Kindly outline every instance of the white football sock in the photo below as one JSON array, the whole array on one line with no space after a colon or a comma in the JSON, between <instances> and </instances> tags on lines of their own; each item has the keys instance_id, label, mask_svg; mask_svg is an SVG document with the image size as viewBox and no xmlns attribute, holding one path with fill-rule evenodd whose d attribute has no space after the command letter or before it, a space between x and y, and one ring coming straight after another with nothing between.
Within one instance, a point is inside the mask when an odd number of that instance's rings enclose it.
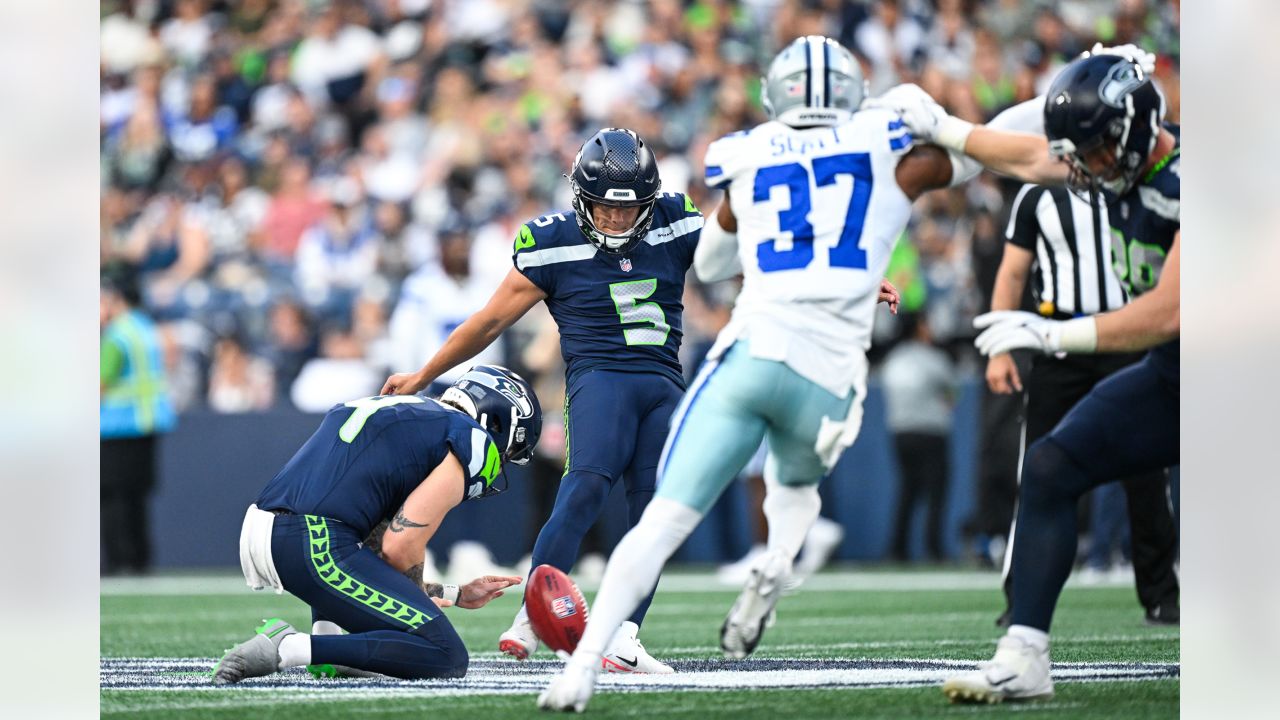
<instances>
[{"instance_id":1,"label":"white football sock","mask_svg":"<svg viewBox=\"0 0 1280 720\"><path fill-rule=\"evenodd\" d=\"M821 501L817 484L809 484L792 486L784 485L770 479L769 464L766 463L766 495L762 505L768 524L768 547L770 552L780 551L792 562L797 557L809 531L818 517L821 507Z\"/></svg>"},{"instance_id":2,"label":"white football sock","mask_svg":"<svg viewBox=\"0 0 1280 720\"><path fill-rule=\"evenodd\" d=\"M527 609L526 605L522 601L513 624L526 624L529 622Z\"/></svg>"},{"instance_id":3,"label":"white football sock","mask_svg":"<svg viewBox=\"0 0 1280 720\"><path fill-rule=\"evenodd\" d=\"M1022 639L1029 645L1037 650L1043 651L1048 648L1049 640L1049 636L1046 632L1029 626L1019 625L1011 625L1006 634Z\"/></svg>"},{"instance_id":4,"label":"white football sock","mask_svg":"<svg viewBox=\"0 0 1280 720\"><path fill-rule=\"evenodd\" d=\"M340 635L344 632L342 628L335 623L325 620L320 620L313 623L312 631L311 635Z\"/></svg>"},{"instance_id":5,"label":"white football sock","mask_svg":"<svg viewBox=\"0 0 1280 720\"><path fill-rule=\"evenodd\" d=\"M655 498L648 505L638 524L626 534L610 556L599 592L590 608L590 617L583 636L573 656L573 661L599 669L601 657L607 648L615 632L654 587L667 560L700 522L702 514L684 504L663 498Z\"/></svg>"},{"instance_id":6,"label":"white football sock","mask_svg":"<svg viewBox=\"0 0 1280 720\"><path fill-rule=\"evenodd\" d=\"M295 633L287 636L281 640L278 650L281 659L279 665L280 669L311 664L311 636L303 633Z\"/></svg>"}]
</instances>

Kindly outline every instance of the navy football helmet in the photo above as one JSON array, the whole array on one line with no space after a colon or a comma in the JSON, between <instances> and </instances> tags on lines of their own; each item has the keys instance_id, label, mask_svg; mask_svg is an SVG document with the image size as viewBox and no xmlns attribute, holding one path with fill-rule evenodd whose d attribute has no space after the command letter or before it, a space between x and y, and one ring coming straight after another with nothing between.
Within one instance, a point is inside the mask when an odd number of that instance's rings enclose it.
<instances>
[{"instance_id":1,"label":"navy football helmet","mask_svg":"<svg viewBox=\"0 0 1280 720\"><path fill-rule=\"evenodd\" d=\"M506 368L495 365L477 365L468 370L441 395L440 401L457 407L477 421L489 434L501 452L503 461L523 465L530 460L541 431L542 413L537 397L530 385L519 375Z\"/></svg>"},{"instance_id":2,"label":"navy football helmet","mask_svg":"<svg viewBox=\"0 0 1280 720\"><path fill-rule=\"evenodd\" d=\"M581 148L576 156L569 180L573 196L572 204L579 228L593 245L608 253L624 254L642 240L651 226L654 206L661 183L655 156L635 132L625 129L605 128L593 135ZM592 209L595 204L616 207L637 207L641 209L631 228L620 235L602 232L595 224Z\"/></svg>"},{"instance_id":3,"label":"navy football helmet","mask_svg":"<svg viewBox=\"0 0 1280 720\"><path fill-rule=\"evenodd\" d=\"M1106 54L1085 55L1065 67L1053 81L1047 94L1045 110L1045 128L1051 154L1068 161L1071 167L1067 185L1075 192L1085 192L1101 188L1117 194L1128 192L1136 182L1157 142L1166 110L1164 97L1153 81L1138 64L1122 56ZM1088 161L1091 157L1095 161L1092 171ZM1098 162L1106 162L1099 170Z\"/></svg>"}]
</instances>

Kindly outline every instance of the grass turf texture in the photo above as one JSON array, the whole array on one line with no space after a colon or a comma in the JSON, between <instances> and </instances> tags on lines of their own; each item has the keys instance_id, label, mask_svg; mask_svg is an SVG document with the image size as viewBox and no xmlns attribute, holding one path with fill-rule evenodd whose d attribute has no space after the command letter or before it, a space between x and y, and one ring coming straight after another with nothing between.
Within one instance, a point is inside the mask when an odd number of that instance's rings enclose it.
<instances>
[{"instance_id":1,"label":"grass turf texture","mask_svg":"<svg viewBox=\"0 0 1280 720\"><path fill-rule=\"evenodd\" d=\"M990 658L998 632L991 624L1001 605L996 574L874 573L825 574L780 605L778 623L767 632L754 658L891 658L978 660ZM856 689L822 688L660 692L601 692L593 699L589 712L596 717L658 716L663 717L966 717L1017 712L1052 718L1176 717L1180 682L1166 679L1135 682L1059 682L1053 701L992 707L949 705L936 687ZM226 648L249 637L262 617L280 616L302 628L309 626L309 610L292 596L250 592L232 575L217 581L199 581L187 595L182 582L164 578L118 585L105 580L101 606L101 653L103 657L181 657L215 659ZM361 716L526 717L534 711L533 694L418 697L407 694L336 697L333 693L278 693L213 687L163 690L102 690L101 709L105 716L207 718L254 716L316 719ZM1054 662L1179 662L1178 629L1145 626L1131 587L1067 587L1054 628ZM660 589L641 635L649 651L662 660L718 659L718 629L737 592L718 588L711 578L676 574ZM521 596L515 593L477 611L447 611L476 660L496 660L496 638L508 625ZM902 589L902 577L918 588Z\"/></svg>"}]
</instances>

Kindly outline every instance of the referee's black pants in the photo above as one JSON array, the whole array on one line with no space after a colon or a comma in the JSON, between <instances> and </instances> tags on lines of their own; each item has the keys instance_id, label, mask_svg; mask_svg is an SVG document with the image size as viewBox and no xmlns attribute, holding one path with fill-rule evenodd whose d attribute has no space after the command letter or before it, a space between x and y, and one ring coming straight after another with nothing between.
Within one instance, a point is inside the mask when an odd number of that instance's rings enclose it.
<instances>
[{"instance_id":1,"label":"referee's black pants","mask_svg":"<svg viewBox=\"0 0 1280 720\"><path fill-rule=\"evenodd\" d=\"M144 573L150 568L151 558L148 513L149 496L155 484L156 436L149 435L132 438L102 439L100 446L100 527L104 560L103 573L109 575L124 573Z\"/></svg>"},{"instance_id":2,"label":"referee's black pants","mask_svg":"<svg viewBox=\"0 0 1280 720\"><path fill-rule=\"evenodd\" d=\"M1148 612L1160 608L1177 608L1179 585L1174 567L1178 553L1177 529L1168 495L1168 474L1166 470L1127 478L1120 481L1126 493L1136 590L1141 604ZM1035 441L1048 434L1070 410L1101 380L1139 360L1144 354L1101 354L1058 357L1038 356L1033 359L1031 371L1024 384L1027 392L1023 449L1029 448ZM1010 531L1005 565L1003 586L1008 608L1012 606L1012 571L1008 558L1012 557L1016 526L1016 521Z\"/></svg>"}]
</instances>

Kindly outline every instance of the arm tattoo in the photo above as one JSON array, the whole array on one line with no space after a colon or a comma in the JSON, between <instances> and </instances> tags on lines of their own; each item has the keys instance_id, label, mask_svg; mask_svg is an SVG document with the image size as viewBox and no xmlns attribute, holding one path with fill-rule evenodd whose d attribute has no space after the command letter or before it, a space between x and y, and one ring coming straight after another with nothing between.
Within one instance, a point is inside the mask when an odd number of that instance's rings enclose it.
<instances>
[{"instance_id":1,"label":"arm tattoo","mask_svg":"<svg viewBox=\"0 0 1280 720\"><path fill-rule=\"evenodd\" d=\"M384 520L372 529L369 535L364 542L364 546L370 549L376 554L381 556L382 552L382 541L384 532L389 528L390 520Z\"/></svg>"},{"instance_id":2,"label":"arm tattoo","mask_svg":"<svg viewBox=\"0 0 1280 720\"><path fill-rule=\"evenodd\" d=\"M443 585L439 583L429 582L423 582L423 578L424 563L419 563L405 570L403 574L421 588L428 597L443 598Z\"/></svg>"},{"instance_id":3,"label":"arm tattoo","mask_svg":"<svg viewBox=\"0 0 1280 720\"><path fill-rule=\"evenodd\" d=\"M424 528L429 526L429 523L420 524L410 520L405 515L403 505L397 512L389 527L389 531L398 533L403 531L406 528Z\"/></svg>"}]
</instances>

